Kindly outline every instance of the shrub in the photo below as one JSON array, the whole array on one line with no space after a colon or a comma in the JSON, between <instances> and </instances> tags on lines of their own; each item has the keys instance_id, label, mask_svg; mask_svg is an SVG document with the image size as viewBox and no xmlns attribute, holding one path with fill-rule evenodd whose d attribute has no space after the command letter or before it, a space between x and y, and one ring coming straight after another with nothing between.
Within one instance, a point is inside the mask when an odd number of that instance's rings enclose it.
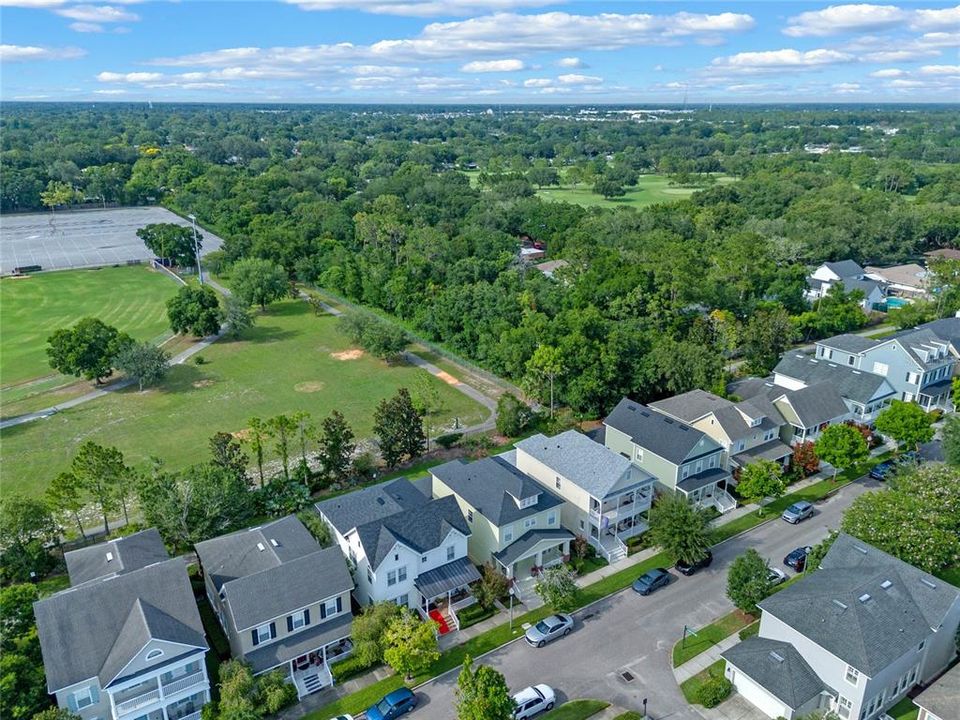
<instances>
[{"instance_id":1,"label":"shrub","mask_svg":"<svg viewBox=\"0 0 960 720\"><path fill-rule=\"evenodd\" d=\"M335 682L339 684L364 673L379 663L376 659L365 658L356 655L352 655L344 660L331 665L330 669Z\"/></svg>"},{"instance_id":2,"label":"shrub","mask_svg":"<svg viewBox=\"0 0 960 720\"><path fill-rule=\"evenodd\" d=\"M259 678L258 683L258 692L266 714L272 715L294 703L297 699L297 691L294 685L287 682L285 673L281 670L275 670Z\"/></svg>"},{"instance_id":3,"label":"shrub","mask_svg":"<svg viewBox=\"0 0 960 720\"><path fill-rule=\"evenodd\" d=\"M199 365L203 365L207 362L203 355L199 354L194 357L194 364Z\"/></svg>"},{"instance_id":4,"label":"shrub","mask_svg":"<svg viewBox=\"0 0 960 720\"><path fill-rule=\"evenodd\" d=\"M463 437L463 433L450 433L438 437L435 439L435 443L444 449L448 449L453 446Z\"/></svg>"},{"instance_id":5,"label":"shrub","mask_svg":"<svg viewBox=\"0 0 960 720\"><path fill-rule=\"evenodd\" d=\"M732 693L732 683L726 678L722 676L716 676L704 683L697 691L697 701L706 708L711 708L715 707L725 700Z\"/></svg>"}]
</instances>

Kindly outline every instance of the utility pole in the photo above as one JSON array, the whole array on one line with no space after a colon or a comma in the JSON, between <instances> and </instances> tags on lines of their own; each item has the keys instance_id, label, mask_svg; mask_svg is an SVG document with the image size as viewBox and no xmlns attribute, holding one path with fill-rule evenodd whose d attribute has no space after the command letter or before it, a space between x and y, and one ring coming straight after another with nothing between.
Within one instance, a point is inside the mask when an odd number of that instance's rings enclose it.
<instances>
[{"instance_id":1,"label":"utility pole","mask_svg":"<svg viewBox=\"0 0 960 720\"><path fill-rule=\"evenodd\" d=\"M191 214L188 217L192 223L193 236L195 252L195 258L200 285L203 285L203 278L200 254L200 251L196 226L196 219L195 215Z\"/></svg>"}]
</instances>

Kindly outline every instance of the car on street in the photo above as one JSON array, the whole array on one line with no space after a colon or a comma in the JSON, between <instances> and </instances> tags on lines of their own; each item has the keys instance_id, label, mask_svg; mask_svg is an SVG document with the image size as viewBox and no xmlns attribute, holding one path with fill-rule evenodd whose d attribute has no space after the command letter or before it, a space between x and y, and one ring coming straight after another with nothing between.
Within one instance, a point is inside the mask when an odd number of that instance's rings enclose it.
<instances>
[{"instance_id":1,"label":"car on street","mask_svg":"<svg viewBox=\"0 0 960 720\"><path fill-rule=\"evenodd\" d=\"M814 506L810 503L806 501L798 501L786 508L781 515L782 519L792 524L796 524L810 517L814 514Z\"/></svg>"},{"instance_id":2,"label":"car on street","mask_svg":"<svg viewBox=\"0 0 960 720\"><path fill-rule=\"evenodd\" d=\"M569 614L556 613L545 618L529 628L525 634L526 642L533 646L540 647L558 638L566 636L571 632L574 625L574 618Z\"/></svg>"},{"instance_id":3,"label":"car on street","mask_svg":"<svg viewBox=\"0 0 960 720\"><path fill-rule=\"evenodd\" d=\"M677 571L686 576L690 576L698 571L711 565L713 558L712 553L708 550L700 559L692 563L679 561L674 565Z\"/></svg>"},{"instance_id":4,"label":"car on street","mask_svg":"<svg viewBox=\"0 0 960 720\"><path fill-rule=\"evenodd\" d=\"M804 570L807 555L812 551L812 547L808 546L797 548L790 552L783 560L784 565L793 569L798 572L802 572Z\"/></svg>"},{"instance_id":5,"label":"car on street","mask_svg":"<svg viewBox=\"0 0 960 720\"><path fill-rule=\"evenodd\" d=\"M632 586L633 590L639 594L645 596L653 592L657 589L668 585L671 579L670 573L665 568L656 568L645 573L636 580Z\"/></svg>"},{"instance_id":6,"label":"car on street","mask_svg":"<svg viewBox=\"0 0 960 720\"><path fill-rule=\"evenodd\" d=\"M390 693L366 711L366 720L394 720L413 710L417 704L417 698L411 690L404 687Z\"/></svg>"},{"instance_id":7,"label":"car on street","mask_svg":"<svg viewBox=\"0 0 960 720\"><path fill-rule=\"evenodd\" d=\"M889 460L876 464L868 474L871 479L882 481L886 479L888 475L896 469L896 464L893 460Z\"/></svg>"},{"instance_id":8,"label":"car on street","mask_svg":"<svg viewBox=\"0 0 960 720\"><path fill-rule=\"evenodd\" d=\"M896 462L898 465L913 466L920 464L922 462L922 458L914 449L901 454L896 458Z\"/></svg>"},{"instance_id":9,"label":"car on street","mask_svg":"<svg viewBox=\"0 0 960 720\"><path fill-rule=\"evenodd\" d=\"M770 587L776 586L786 581L787 577L785 573L778 568L774 568L768 567L767 572L767 580Z\"/></svg>"},{"instance_id":10,"label":"car on street","mask_svg":"<svg viewBox=\"0 0 960 720\"><path fill-rule=\"evenodd\" d=\"M551 710L555 703L555 694L552 688L544 684L540 684L523 689L512 697L516 707L514 714L515 720L525 720L542 712Z\"/></svg>"}]
</instances>

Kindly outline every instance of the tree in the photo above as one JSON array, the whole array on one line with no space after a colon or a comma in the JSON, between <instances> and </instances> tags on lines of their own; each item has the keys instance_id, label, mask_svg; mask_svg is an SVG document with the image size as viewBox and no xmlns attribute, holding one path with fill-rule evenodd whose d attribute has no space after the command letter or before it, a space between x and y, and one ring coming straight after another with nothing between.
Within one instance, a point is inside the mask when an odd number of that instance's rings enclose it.
<instances>
[{"instance_id":1,"label":"tree","mask_svg":"<svg viewBox=\"0 0 960 720\"><path fill-rule=\"evenodd\" d=\"M486 665L480 665L474 670L471 657L467 655L464 660L462 669L458 677L456 691L457 720L513 720L516 706L511 696L504 677L500 672Z\"/></svg>"},{"instance_id":2,"label":"tree","mask_svg":"<svg viewBox=\"0 0 960 720\"><path fill-rule=\"evenodd\" d=\"M0 589L0 627L3 631L0 635L0 647L5 651L12 649L15 639L28 634L33 628L35 624L33 609L33 603L39 599L37 587L31 584L14 584Z\"/></svg>"},{"instance_id":3,"label":"tree","mask_svg":"<svg viewBox=\"0 0 960 720\"><path fill-rule=\"evenodd\" d=\"M593 192L607 199L611 199L615 197L621 197L625 195L626 191L620 183L615 180L602 176L595 181L593 188Z\"/></svg>"},{"instance_id":4,"label":"tree","mask_svg":"<svg viewBox=\"0 0 960 720\"><path fill-rule=\"evenodd\" d=\"M440 657L436 633L436 624L432 621L423 621L408 608L404 607L398 617L391 621L384 632L384 661L398 673L402 673L407 681L416 674L425 670Z\"/></svg>"},{"instance_id":5,"label":"tree","mask_svg":"<svg viewBox=\"0 0 960 720\"><path fill-rule=\"evenodd\" d=\"M488 609L494 606L495 601L507 594L510 581L490 563L485 563L481 569L481 580L474 585L474 595L481 608Z\"/></svg>"},{"instance_id":6,"label":"tree","mask_svg":"<svg viewBox=\"0 0 960 720\"><path fill-rule=\"evenodd\" d=\"M318 445L317 457L320 467L320 473L327 482L344 482L349 474L351 459L356 448L353 431L342 414L338 410L334 410L321 423L320 431L317 439Z\"/></svg>"},{"instance_id":7,"label":"tree","mask_svg":"<svg viewBox=\"0 0 960 720\"><path fill-rule=\"evenodd\" d=\"M532 419L533 414L528 406L511 393L504 393L498 398L496 416L496 428L499 433L507 437L516 437L524 431Z\"/></svg>"},{"instance_id":8,"label":"tree","mask_svg":"<svg viewBox=\"0 0 960 720\"><path fill-rule=\"evenodd\" d=\"M137 230L136 234L153 254L162 259L167 259L179 267L187 267L196 265L196 258L193 229L174 223L154 223ZM201 248L203 236L197 232L196 241L196 247Z\"/></svg>"},{"instance_id":9,"label":"tree","mask_svg":"<svg viewBox=\"0 0 960 720\"><path fill-rule=\"evenodd\" d=\"M835 424L826 428L815 442L816 453L820 459L834 466L834 480L840 470L849 468L865 460L869 454L868 446L861 432L851 425L843 424Z\"/></svg>"},{"instance_id":10,"label":"tree","mask_svg":"<svg viewBox=\"0 0 960 720\"><path fill-rule=\"evenodd\" d=\"M960 377L954 377L951 382L951 401L955 410L960 410Z\"/></svg>"},{"instance_id":11,"label":"tree","mask_svg":"<svg viewBox=\"0 0 960 720\"><path fill-rule=\"evenodd\" d=\"M79 512L83 509L82 489L75 475L68 472L62 472L53 479L45 492L46 499L52 509L71 515L82 538L86 539Z\"/></svg>"},{"instance_id":12,"label":"tree","mask_svg":"<svg viewBox=\"0 0 960 720\"><path fill-rule=\"evenodd\" d=\"M535 590L545 604L549 605L559 612L569 612L576 608L580 593L580 588L576 583L574 573L565 566L559 565L547 569L541 572L535 586Z\"/></svg>"},{"instance_id":13,"label":"tree","mask_svg":"<svg viewBox=\"0 0 960 720\"><path fill-rule=\"evenodd\" d=\"M779 361L781 355L794 339L795 333L794 328L786 311L781 306L769 309L760 309L753 313L741 332L741 349L745 359L748 372L765 376Z\"/></svg>"},{"instance_id":14,"label":"tree","mask_svg":"<svg viewBox=\"0 0 960 720\"><path fill-rule=\"evenodd\" d=\"M550 417L553 418L554 408L554 383L556 378L564 372L562 355L558 348L548 345L540 344L526 364L525 384L532 389L539 396L542 392L544 382L549 383Z\"/></svg>"},{"instance_id":15,"label":"tree","mask_svg":"<svg viewBox=\"0 0 960 720\"><path fill-rule=\"evenodd\" d=\"M354 645L353 656L363 666L370 666L383 661L386 646L385 633L390 624L401 615L401 607L392 601L383 601L363 608L359 614L354 617L351 632L351 637Z\"/></svg>"},{"instance_id":16,"label":"tree","mask_svg":"<svg viewBox=\"0 0 960 720\"><path fill-rule=\"evenodd\" d=\"M180 288L177 294L167 301L167 311L170 325L174 332L202 337L216 334L220 331L222 315L219 296L209 285L197 286L186 285Z\"/></svg>"},{"instance_id":17,"label":"tree","mask_svg":"<svg viewBox=\"0 0 960 720\"><path fill-rule=\"evenodd\" d=\"M866 493L855 499L844 515L841 524L842 530L891 554L910 564L930 572L960 564L960 487L955 469L945 465L931 464L907 471L901 470L886 490Z\"/></svg>"},{"instance_id":18,"label":"tree","mask_svg":"<svg viewBox=\"0 0 960 720\"><path fill-rule=\"evenodd\" d=\"M680 494L660 496L649 513L651 540L677 561L692 564L702 559L707 553L710 543L708 535L708 521L704 512L691 504Z\"/></svg>"},{"instance_id":19,"label":"tree","mask_svg":"<svg viewBox=\"0 0 960 720\"><path fill-rule=\"evenodd\" d=\"M374 415L374 432L377 437L383 458L388 467L395 467L404 457L415 458L424 452L426 444L422 417L414 407L409 392L406 388L400 388L394 398L382 400L378 405Z\"/></svg>"},{"instance_id":20,"label":"tree","mask_svg":"<svg viewBox=\"0 0 960 720\"><path fill-rule=\"evenodd\" d=\"M248 422L248 428L242 436L245 442L249 444L255 455L257 463L259 478L259 482L261 489L265 486L264 468L263 470L265 442L269 435L269 429L266 423L259 417L252 417Z\"/></svg>"},{"instance_id":21,"label":"tree","mask_svg":"<svg viewBox=\"0 0 960 720\"><path fill-rule=\"evenodd\" d=\"M209 440L208 444L210 451L212 464L225 470L242 479L246 479L247 473L248 459L242 450L240 442L230 433L217 432Z\"/></svg>"},{"instance_id":22,"label":"tree","mask_svg":"<svg viewBox=\"0 0 960 720\"><path fill-rule=\"evenodd\" d=\"M285 480L289 480L290 476L289 469L289 445L297 428L297 423L289 416L282 414L267 420L265 424L268 435L275 440L276 445L276 449L281 458L282 468Z\"/></svg>"},{"instance_id":23,"label":"tree","mask_svg":"<svg viewBox=\"0 0 960 720\"><path fill-rule=\"evenodd\" d=\"M901 445L906 445L918 451L920 444L931 441L934 435L933 418L919 406L914 403L897 400L893 400L889 407L880 412L876 419L875 424L876 429L882 433L891 437Z\"/></svg>"},{"instance_id":24,"label":"tree","mask_svg":"<svg viewBox=\"0 0 960 720\"><path fill-rule=\"evenodd\" d=\"M810 441L801 441L794 446L793 453L791 460L791 467L800 473L800 477L807 477L818 471L820 466L820 461L816 454L814 442Z\"/></svg>"},{"instance_id":25,"label":"tree","mask_svg":"<svg viewBox=\"0 0 960 720\"><path fill-rule=\"evenodd\" d=\"M133 340L129 336L95 318L88 317L82 319L70 328L62 328L55 331L48 339L47 355L52 368L62 373L93 380L99 385L103 379L112 375L115 359L121 350Z\"/></svg>"},{"instance_id":26,"label":"tree","mask_svg":"<svg viewBox=\"0 0 960 720\"><path fill-rule=\"evenodd\" d=\"M945 423L941 432L943 449L946 463L954 467L960 467L960 416L954 415L948 418Z\"/></svg>"},{"instance_id":27,"label":"tree","mask_svg":"<svg viewBox=\"0 0 960 720\"><path fill-rule=\"evenodd\" d=\"M117 510L119 505L123 504L123 512L128 523L126 502L121 502L129 494L119 486L130 483L132 474L129 468L125 465L122 453L117 448L101 446L89 440L81 444L71 464L71 471L80 487L83 488L100 510L104 524L104 533L109 534L108 514Z\"/></svg>"},{"instance_id":28,"label":"tree","mask_svg":"<svg viewBox=\"0 0 960 720\"><path fill-rule=\"evenodd\" d=\"M67 183L62 181L50 180L45 191L40 193L40 197L43 205L50 208L52 212L55 212L55 207L72 203L76 199L77 194L73 187Z\"/></svg>"},{"instance_id":29,"label":"tree","mask_svg":"<svg viewBox=\"0 0 960 720\"><path fill-rule=\"evenodd\" d=\"M226 334L233 339L239 338L244 332L254 326L255 322L255 318L249 310L249 304L232 294L225 298L224 303L224 307L223 320Z\"/></svg>"},{"instance_id":30,"label":"tree","mask_svg":"<svg viewBox=\"0 0 960 720\"><path fill-rule=\"evenodd\" d=\"M736 491L749 502L758 504L758 515L762 515L763 508L760 502L767 497L775 499L783 495L786 487L783 477L782 466L773 460L759 459L741 468Z\"/></svg>"},{"instance_id":31,"label":"tree","mask_svg":"<svg viewBox=\"0 0 960 720\"><path fill-rule=\"evenodd\" d=\"M117 355L114 363L117 368L129 377L137 381L140 392L147 385L153 384L163 379L170 367L168 354L158 347L148 342L140 343L133 342L125 345Z\"/></svg>"},{"instance_id":32,"label":"tree","mask_svg":"<svg viewBox=\"0 0 960 720\"><path fill-rule=\"evenodd\" d=\"M806 557L804 567L804 573L808 574L813 572L819 568L825 556L832 546L838 534L837 530L831 530L825 539L813 547Z\"/></svg>"},{"instance_id":33,"label":"tree","mask_svg":"<svg viewBox=\"0 0 960 720\"><path fill-rule=\"evenodd\" d=\"M732 561L728 574L727 596L736 607L746 613L757 614L757 604L770 594L770 582L768 578L768 565L755 549L751 548Z\"/></svg>"},{"instance_id":34,"label":"tree","mask_svg":"<svg viewBox=\"0 0 960 720\"><path fill-rule=\"evenodd\" d=\"M67 709L58 707L49 707L33 715L31 720L81 720L81 716Z\"/></svg>"},{"instance_id":35,"label":"tree","mask_svg":"<svg viewBox=\"0 0 960 720\"><path fill-rule=\"evenodd\" d=\"M45 715L44 709L50 705L50 699L46 692L46 685L39 643L33 613L33 603L39 598L36 586L32 584L9 585L0 590L0 667L0 715L5 718L24 720ZM59 717L50 720L71 720Z\"/></svg>"},{"instance_id":36,"label":"tree","mask_svg":"<svg viewBox=\"0 0 960 720\"><path fill-rule=\"evenodd\" d=\"M295 427L299 446L300 446L300 460L299 467L309 472L309 466L307 458L307 440L315 435L315 427L311 419L310 413L303 411L297 411L290 417Z\"/></svg>"},{"instance_id":37,"label":"tree","mask_svg":"<svg viewBox=\"0 0 960 720\"><path fill-rule=\"evenodd\" d=\"M273 262L259 258L245 258L233 264L231 271L232 289L239 298L248 305L260 305L261 309L265 310L267 304L286 296L289 288L287 275L283 267Z\"/></svg>"},{"instance_id":38,"label":"tree","mask_svg":"<svg viewBox=\"0 0 960 720\"><path fill-rule=\"evenodd\" d=\"M263 709L258 706L256 695L256 681L249 665L242 661L232 659L220 665L219 669L220 687L220 698L217 704L217 715L220 720L259 720L263 714Z\"/></svg>"},{"instance_id":39,"label":"tree","mask_svg":"<svg viewBox=\"0 0 960 720\"><path fill-rule=\"evenodd\" d=\"M6 493L0 499L0 578L4 582L24 582L42 577L53 567L54 561L47 549L50 544L59 540L60 528L45 501L15 493Z\"/></svg>"}]
</instances>

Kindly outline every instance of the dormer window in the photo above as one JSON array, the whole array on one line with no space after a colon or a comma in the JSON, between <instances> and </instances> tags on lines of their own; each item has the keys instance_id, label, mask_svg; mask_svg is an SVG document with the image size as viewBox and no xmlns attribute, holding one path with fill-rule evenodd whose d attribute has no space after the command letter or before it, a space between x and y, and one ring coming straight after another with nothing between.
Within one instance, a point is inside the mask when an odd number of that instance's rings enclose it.
<instances>
[{"instance_id":1,"label":"dormer window","mask_svg":"<svg viewBox=\"0 0 960 720\"><path fill-rule=\"evenodd\" d=\"M537 504L539 495L534 495L529 497L525 498L520 501L520 508L526 508L531 507Z\"/></svg>"},{"instance_id":2,"label":"dormer window","mask_svg":"<svg viewBox=\"0 0 960 720\"><path fill-rule=\"evenodd\" d=\"M762 417L757 417L759 418L752 419L750 423L750 427L756 427L760 425L762 421Z\"/></svg>"}]
</instances>

